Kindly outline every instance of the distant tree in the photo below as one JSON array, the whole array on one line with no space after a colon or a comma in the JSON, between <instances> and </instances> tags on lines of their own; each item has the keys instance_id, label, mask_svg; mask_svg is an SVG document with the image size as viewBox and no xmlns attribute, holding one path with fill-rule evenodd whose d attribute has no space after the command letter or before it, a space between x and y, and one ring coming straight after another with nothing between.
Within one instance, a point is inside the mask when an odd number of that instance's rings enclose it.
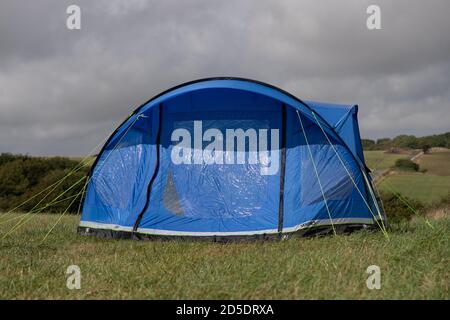
<instances>
[{"instance_id":1,"label":"distant tree","mask_svg":"<svg viewBox=\"0 0 450 320\"><path fill-rule=\"evenodd\" d=\"M16 160L22 160L28 158L28 156L22 155L16 155L9 153L1 153L0 156L0 166L1 166L9 162Z\"/></svg>"},{"instance_id":2,"label":"distant tree","mask_svg":"<svg viewBox=\"0 0 450 320\"><path fill-rule=\"evenodd\" d=\"M431 147L437 147L450 148L450 132L445 133L437 135L426 136L417 138L419 145L420 143L420 148L422 148L426 145L428 145Z\"/></svg>"},{"instance_id":3,"label":"distant tree","mask_svg":"<svg viewBox=\"0 0 450 320\"><path fill-rule=\"evenodd\" d=\"M422 152L423 150L424 154L428 154L431 148L432 147L428 144L424 144L422 147Z\"/></svg>"},{"instance_id":4,"label":"distant tree","mask_svg":"<svg viewBox=\"0 0 450 320\"><path fill-rule=\"evenodd\" d=\"M450 132L448 132L443 135L445 143L445 146L443 147L450 148Z\"/></svg>"},{"instance_id":5,"label":"distant tree","mask_svg":"<svg viewBox=\"0 0 450 320\"><path fill-rule=\"evenodd\" d=\"M389 138L381 138L377 140L376 145L376 149L383 150L385 150L391 147L392 147L392 140Z\"/></svg>"},{"instance_id":6,"label":"distant tree","mask_svg":"<svg viewBox=\"0 0 450 320\"><path fill-rule=\"evenodd\" d=\"M373 140L367 139L363 139L361 140L362 142L362 146L364 150L373 150L376 144L377 143Z\"/></svg>"},{"instance_id":7,"label":"distant tree","mask_svg":"<svg viewBox=\"0 0 450 320\"><path fill-rule=\"evenodd\" d=\"M418 140L415 136L411 135L400 135L395 137L392 141L394 147L415 149L420 148Z\"/></svg>"},{"instance_id":8,"label":"distant tree","mask_svg":"<svg viewBox=\"0 0 450 320\"><path fill-rule=\"evenodd\" d=\"M365 150L387 150L392 148L409 149L423 149L427 145L431 148L435 147L439 147L450 148L450 132L442 134L420 137L416 137L412 135L397 135L394 139L386 138L381 138L376 141L375 145L372 145L371 140L367 139L363 139L362 143Z\"/></svg>"},{"instance_id":9,"label":"distant tree","mask_svg":"<svg viewBox=\"0 0 450 320\"><path fill-rule=\"evenodd\" d=\"M0 154L0 210L7 211L26 201L25 205L21 206L21 210L26 211L30 210L36 205L42 206L48 203L87 175L89 168L84 167L67 176L74 167L78 165L78 162L67 158L58 157L46 158L7 154ZM45 208L45 212L62 212L82 189L83 183L80 182L72 189L65 193L61 200L54 205ZM39 201L46 195L46 191L40 196L30 199L35 195L47 188L51 193L39 205ZM75 201L68 210L70 212L76 212L81 197L77 197ZM66 178L59 183L58 183L62 178Z\"/></svg>"}]
</instances>

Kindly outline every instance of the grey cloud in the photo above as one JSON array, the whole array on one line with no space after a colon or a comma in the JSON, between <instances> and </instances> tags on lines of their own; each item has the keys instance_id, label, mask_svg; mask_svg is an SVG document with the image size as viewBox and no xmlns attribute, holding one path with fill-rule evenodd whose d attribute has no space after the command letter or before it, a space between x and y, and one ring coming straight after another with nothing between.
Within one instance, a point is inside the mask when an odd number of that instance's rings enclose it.
<instances>
[{"instance_id":1,"label":"grey cloud","mask_svg":"<svg viewBox=\"0 0 450 320\"><path fill-rule=\"evenodd\" d=\"M406 133L419 135L448 131L450 94L450 20L448 16L450 4L447 0L415 1L400 0L396 1L378 0L382 13L382 31L369 31L366 27L366 7L374 1L359 0L255 1L246 0L220 1L145 1L141 0L67 1L38 1L8 0L0 3L0 151L46 154L82 155L88 152L111 132L136 106L163 90L183 82L198 78L225 75L253 78L282 87L301 98L344 103L357 103L359 107L362 136L374 138ZM69 4L78 4L82 11L82 31L70 31L65 28L66 9Z\"/></svg>"}]
</instances>

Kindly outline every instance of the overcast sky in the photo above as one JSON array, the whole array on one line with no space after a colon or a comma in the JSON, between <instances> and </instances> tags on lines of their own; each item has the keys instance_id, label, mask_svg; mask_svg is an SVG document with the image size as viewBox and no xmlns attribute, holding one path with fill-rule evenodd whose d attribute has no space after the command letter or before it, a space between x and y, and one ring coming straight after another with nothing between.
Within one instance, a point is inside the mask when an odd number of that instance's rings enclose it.
<instances>
[{"instance_id":1,"label":"overcast sky","mask_svg":"<svg viewBox=\"0 0 450 320\"><path fill-rule=\"evenodd\" d=\"M28 153L34 155L84 155L105 138L136 107L156 94L175 85L198 78L217 76L233 76L257 79L280 87L305 100L358 104L361 135L366 138L391 137L401 133L421 135L450 131L450 0L370 0L337 0L248 1L244 0L160 1L126 0L48 1L2 0L0 4L0 152ZM66 25L66 8L72 4L81 6L81 30L67 30ZM382 30L367 30L367 6L376 3L381 7Z\"/></svg>"}]
</instances>

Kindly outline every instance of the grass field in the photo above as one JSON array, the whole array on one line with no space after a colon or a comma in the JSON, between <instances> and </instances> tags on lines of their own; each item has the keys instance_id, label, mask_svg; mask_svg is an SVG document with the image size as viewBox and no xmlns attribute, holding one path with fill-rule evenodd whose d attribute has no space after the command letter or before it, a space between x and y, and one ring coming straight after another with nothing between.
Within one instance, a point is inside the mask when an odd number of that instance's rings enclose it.
<instances>
[{"instance_id":1,"label":"grass field","mask_svg":"<svg viewBox=\"0 0 450 320\"><path fill-rule=\"evenodd\" d=\"M419 217L402 226L393 226L389 232L389 241L379 232L359 232L348 235L330 236L319 238L301 238L280 242L268 242L223 244L191 242L143 242L128 240L111 240L77 236L78 216L64 216L44 243L40 243L60 215L39 214L22 227L3 238L23 215L0 215L0 299L238 299L450 299L450 209L438 209L429 221ZM426 173L394 172L381 182L380 189L385 190L392 188L406 196L429 204L450 192L450 149L422 156L419 163ZM411 154L392 154L381 151L367 151L365 155L368 167L387 170L400 158L410 158ZM367 275L366 270L369 265L378 265L381 270L381 290L369 290L366 285ZM68 290L66 270L69 265L78 265L81 269L81 290Z\"/></svg>"},{"instance_id":2,"label":"grass field","mask_svg":"<svg viewBox=\"0 0 450 320\"><path fill-rule=\"evenodd\" d=\"M438 176L418 173L404 174L403 173L390 176L380 183L380 190L385 191L391 191L392 189L397 192L401 192L401 194L410 198L418 200L425 204L430 204L439 200L450 192L450 176Z\"/></svg>"},{"instance_id":3,"label":"grass field","mask_svg":"<svg viewBox=\"0 0 450 320\"><path fill-rule=\"evenodd\" d=\"M0 242L0 299L62 298L67 299L131 298L144 299L342 299L350 298L363 299L448 299L450 282L450 236L450 219L431 220L432 228L419 218L407 226L390 231L390 242L380 233L359 232L346 236L292 239L282 242L239 243L227 244L177 242L142 242L130 240L109 240L78 236L75 232L78 218L74 216L64 217L44 244L39 243L58 215L40 215ZM74 264L81 268L81 290L69 290L66 286L66 267ZM366 286L366 268L371 265L378 265L381 269L381 290L369 290ZM12 227L12 223L0 224L0 232L3 236ZM0 223L6 219L0 215Z\"/></svg>"},{"instance_id":4,"label":"grass field","mask_svg":"<svg viewBox=\"0 0 450 320\"><path fill-rule=\"evenodd\" d=\"M384 151L380 151L364 151L364 156L366 164L370 169L375 170L375 169L380 170L387 169L394 166L396 160L403 158L411 158L413 154L408 152L399 154L393 153L387 153Z\"/></svg>"},{"instance_id":5,"label":"grass field","mask_svg":"<svg viewBox=\"0 0 450 320\"><path fill-rule=\"evenodd\" d=\"M421 157L418 162L421 168L426 169L428 174L443 176L450 176L450 150L443 149L438 152L434 152L429 154L426 154Z\"/></svg>"},{"instance_id":6,"label":"grass field","mask_svg":"<svg viewBox=\"0 0 450 320\"><path fill-rule=\"evenodd\" d=\"M383 180L380 184L380 189L386 191L394 190L410 198L418 200L426 204L429 204L436 201L450 193L450 150L442 150L421 156L418 162L421 169L426 169L425 173L419 173L397 172Z\"/></svg>"}]
</instances>

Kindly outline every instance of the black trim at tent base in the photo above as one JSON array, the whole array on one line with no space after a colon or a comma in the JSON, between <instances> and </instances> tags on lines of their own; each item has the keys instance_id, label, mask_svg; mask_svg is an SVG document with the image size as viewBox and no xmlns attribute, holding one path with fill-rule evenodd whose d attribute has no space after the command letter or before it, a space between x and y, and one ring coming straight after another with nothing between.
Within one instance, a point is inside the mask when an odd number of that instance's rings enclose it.
<instances>
[{"instance_id":1,"label":"black trim at tent base","mask_svg":"<svg viewBox=\"0 0 450 320\"><path fill-rule=\"evenodd\" d=\"M102 229L98 229L90 227L78 227L77 232L79 235L86 236L94 236L99 238L116 239L150 240L167 241L200 241L226 243L231 242L241 242L245 241L249 242L254 241L263 241L270 240L274 241L281 240L286 240L290 238L326 236L333 234L333 227L329 225L305 228L294 232L275 233L267 234L241 235L215 236L192 236L170 235L155 235L143 233L118 230ZM342 224L334 226L337 234L349 234L358 230L367 230L374 231L380 229L374 224Z\"/></svg>"}]
</instances>

